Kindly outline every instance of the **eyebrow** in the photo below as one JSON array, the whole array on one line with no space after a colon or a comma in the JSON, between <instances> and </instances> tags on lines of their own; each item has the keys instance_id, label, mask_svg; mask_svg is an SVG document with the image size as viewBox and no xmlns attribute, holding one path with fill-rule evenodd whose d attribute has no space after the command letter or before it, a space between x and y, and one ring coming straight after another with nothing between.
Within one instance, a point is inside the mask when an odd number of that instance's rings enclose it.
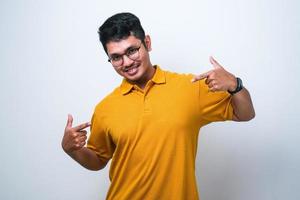
<instances>
[{"instance_id":1,"label":"eyebrow","mask_svg":"<svg viewBox=\"0 0 300 200\"><path fill-rule=\"evenodd\" d=\"M129 50L133 48L137 48L137 46L135 45L131 45L133 46L130 46L127 48L126 49L124 52L125 53L118 54L120 53L114 53L110 55L110 57L123 55L127 53L128 51Z\"/></svg>"}]
</instances>

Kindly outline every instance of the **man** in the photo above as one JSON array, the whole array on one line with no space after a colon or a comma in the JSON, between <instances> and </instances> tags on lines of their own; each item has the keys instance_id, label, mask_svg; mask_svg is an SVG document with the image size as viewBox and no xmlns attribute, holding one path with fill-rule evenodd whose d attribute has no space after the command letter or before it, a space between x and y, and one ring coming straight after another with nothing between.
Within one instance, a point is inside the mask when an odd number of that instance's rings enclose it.
<instances>
[{"instance_id":1,"label":"man","mask_svg":"<svg viewBox=\"0 0 300 200\"><path fill-rule=\"evenodd\" d=\"M248 121L255 116L254 110L249 93L242 85L241 80L225 70L214 58L210 57L210 61L213 66L212 70L202 74L194 76L174 73L162 70L159 66L151 64L149 53L151 49L151 38L145 34L138 18L130 13L119 13L107 19L99 29L100 40L115 71L124 78L120 86L107 96L96 106L91 123L85 123L72 128L73 117L69 114L67 124L62 142L62 146L65 152L84 167L91 170L99 170L105 167L108 161L112 159L109 174L111 183L106 199L137 200L177 200L198 199L198 194L195 173L195 163L199 130L203 126L211 122L228 120L241 121ZM84 128L91 126L91 134L85 147L87 137Z\"/></svg>"}]
</instances>

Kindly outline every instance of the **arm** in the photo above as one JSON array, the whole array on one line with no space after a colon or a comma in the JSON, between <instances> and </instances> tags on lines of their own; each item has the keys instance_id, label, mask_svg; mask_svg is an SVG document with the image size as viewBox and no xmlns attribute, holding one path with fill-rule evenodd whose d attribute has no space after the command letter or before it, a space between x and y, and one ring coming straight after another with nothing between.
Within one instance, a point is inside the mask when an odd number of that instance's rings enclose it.
<instances>
[{"instance_id":1,"label":"arm","mask_svg":"<svg viewBox=\"0 0 300 200\"><path fill-rule=\"evenodd\" d=\"M84 147L80 149L79 150L68 153L69 156L71 157L81 165L87 169L96 171L102 169L106 166L107 163L101 161L100 159L94 151L85 147Z\"/></svg>"},{"instance_id":2,"label":"arm","mask_svg":"<svg viewBox=\"0 0 300 200\"><path fill-rule=\"evenodd\" d=\"M247 89L245 88L244 87L241 91L233 95L232 94L232 99L231 103L233 107L233 120L236 121L248 121L254 118L255 117L255 113L251 98L249 93Z\"/></svg>"},{"instance_id":3,"label":"arm","mask_svg":"<svg viewBox=\"0 0 300 200\"><path fill-rule=\"evenodd\" d=\"M87 135L86 137L87 131L83 130L91 125L89 124L91 123L85 123L72 128L72 125L73 119L71 115L69 115L62 142L62 147L65 152L82 166L90 170L99 170L105 167L107 163L102 161L93 150L89 149L83 146L86 144Z\"/></svg>"}]
</instances>

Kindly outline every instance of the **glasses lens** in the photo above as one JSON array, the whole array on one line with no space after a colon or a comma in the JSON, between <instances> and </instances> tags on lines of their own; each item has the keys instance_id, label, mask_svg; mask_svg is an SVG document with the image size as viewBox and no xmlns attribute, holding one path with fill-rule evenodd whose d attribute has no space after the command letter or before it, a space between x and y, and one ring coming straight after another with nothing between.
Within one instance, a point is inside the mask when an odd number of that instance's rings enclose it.
<instances>
[{"instance_id":1,"label":"glasses lens","mask_svg":"<svg viewBox=\"0 0 300 200\"><path fill-rule=\"evenodd\" d=\"M130 59L135 60L139 57L139 48L135 48L131 50L127 53L127 54Z\"/></svg>"}]
</instances>

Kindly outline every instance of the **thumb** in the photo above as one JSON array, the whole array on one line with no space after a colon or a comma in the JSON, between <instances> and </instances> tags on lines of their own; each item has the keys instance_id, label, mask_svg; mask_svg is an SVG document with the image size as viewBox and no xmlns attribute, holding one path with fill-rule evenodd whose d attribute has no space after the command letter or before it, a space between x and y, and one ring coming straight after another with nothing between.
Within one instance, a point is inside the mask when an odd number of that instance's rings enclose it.
<instances>
[{"instance_id":1,"label":"thumb","mask_svg":"<svg viewBox=\"0 0 300 200\"><path fill-rule=\"evenodd\" d=\"M210 62L213 66L214 68L218 68L222 66L211 56L209 58Z\"/></svg>"},{"instance_id":2,"label":"thumb","mask_svg":"<svg viewBox=\"0 0 300 200\"><path fill-rule=\"evenodd\" d=\"M66 127L72 128L70 127L72 127L73 119L72 115L70 114L68 114L68 118Z\"/></svg>"}]
</instances>

